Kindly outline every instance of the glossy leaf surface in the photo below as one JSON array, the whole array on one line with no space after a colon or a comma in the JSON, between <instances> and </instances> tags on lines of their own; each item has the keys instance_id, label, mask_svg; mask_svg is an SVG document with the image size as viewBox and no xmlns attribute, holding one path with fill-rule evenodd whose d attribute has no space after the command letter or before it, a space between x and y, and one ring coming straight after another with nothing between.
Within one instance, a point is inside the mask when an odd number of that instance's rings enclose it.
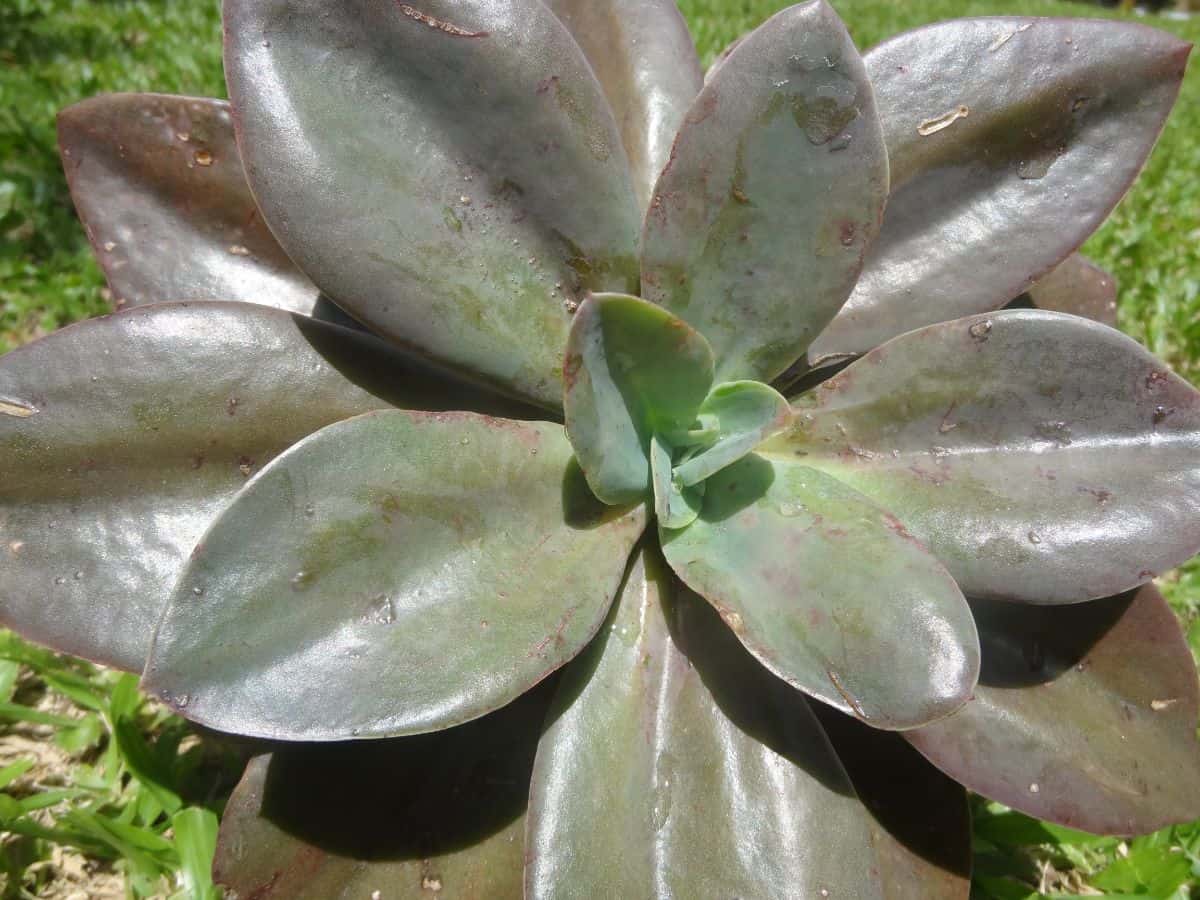
<instances>
[{"instance_id":1,"label":"glossy leaf surface","mask_svg":"<svg viewBox=\"0 0 1200 900\"><path fill-rule=\"evenodd\" d=\"M971 822L966 791L922 757L901 735L875 729L820 703L812 707L848 774L858 796L870 812L886 900L968 900L972 865Z\"/></svg>"},{"instance_id":2,"label":"glossy leaf surface","mask_svg":"<svg viewBox=\"0 0 1200 900\"><path fill-rule=\"evenodd\" d=\"M1132 593L1074 606L1038 607L973 600L983 648L983 671L974 698L952 717L906 735L930 760L969 788L1036 817L1097 833L1143 833L1200 816L1200 751L1195 738L1198 709L1196 671L1175 617L1154 586L1148 585Z\"/></svg>"},{"instance_id":3,"label":"glossy leaf surface","mask_svg":"<svg viewBox=\"0 0 1200 900\"><path fill-rule=\"evenodd\" d=\"M495 713L471 723L437 734L372 742L286 747L252 761L225 809L213 868L216 880L244 898L259 900L369 900L374 895L396 900L423 900L432 896L493 900L521 900L522 888L524 814L536 744L549 693L541 687Z\"/></svg>"},{"instance_id":4,"label":"glossy leaf surface","mask_svg":"<svg viewBox=\"0 0 1200 900\"><path fill-rule=\"evenodd\" d=\"M767 668L792 685L881 729L911 728L949 714L968 698L978 673L978 641L968 607L950 575L896 519L847 486L821 472L795 462L751 455L709 478L700 517L684 530L661 533L666 558L685 583L710 601L741 641Z\"/></svg>"},{"instance_id":5,"label":"glossy leaf surface","mask_svg":"<svg viewBox=\"0 0 1200 900\"><path fill-rule=\"evenodd\" d=\"M714 346L719 381L750 379L769 381L800 357L848 296L877 227L888 185L886 153L871 88L863 64L836 13L822 0L785 9L744 39L714 73L692 105L675 144L671 160L655 188L643 234L642 295L664 305L702 332Z\"/></svg>"},{"instance_id":6,"label":"glossy leaf surface","mask_svg":"<svg viewBox=\"0 0 1200 900\"><path fill-rule=\"evenodd\" d=\"M864 352L901 332L1002 306L1074 251L1106 217L1140 170L1177 96L1190 46L1165 32L1128 22L1003 17L954 20L918 29L888 40L864 56L876 94L890 158L892 190L880 235L870 251L863 273L844 309L809 350L809 361L815 363Z\"/></svg>"},{"instance_id":7,"label":"glossy leaf surface","mask_svg":"<svg viewBox=\"0 0 1200 900\"><path fill-rule=\"evenodd\" d=\"M1086 317L1113 327L1117 326L1117 301L1118 287L1115 277L1076 252L1028 289L1027 296L1034 307Z\"/></svg>"},{"instance_id":8,"label":"glossy leaf surface","mask_svg":"<svg viewBox=\"0 0 1200 900\"><path fill-rule=\"evenodd\" d=\"M261 219L248 186L235 140L229 104L219 100L156 94L114 94L95 97L62 110L58 118L59 147L73 199L118 308L162 301L231 300L263 304L310 314L319 291L292 263Z\"/></svg>"},{"instance_id":9,"label":"glossy leaf surface","mask_svg":"<svg viewBox=\"0 0 1200 900\"><path fill-rule=\"evenodd\" d=\"M352 0L333 9L320 0L225 0L226 70L248 176L261 210L285 249L327 294L375 331L473 376L555 409L561 402L561 356L574 304L589 290L631 290L636 284L637 207L617 126L599 85L572 36L540 0L427 0L419 4Z\"/></svg>"},{"instance_id":10,"label":"glossy leaf surface","mask_svg":"<svg viewBox=\"0 0 1200 900\"><path fill-rule=\"evenodd\" d=\"M882 897L871 841L870 818L854 796L843 770L802 696L758 666L703 600L676 586L656 552L646 551L635 559L618 602L594 643L565 671L535 761L528 822L526 898L571 896L582 885L590 897Z\"/></svg>"},{"instance_id":11,"label":"glossy leaf surface","mask_svg":"<svg viewBox=\"0 0 1200 900\"><path fill-rule=\"evenodd\" d=\"M652 188L668 160L674 138L689 107L702 86L703 74L687 25L674 0L547 0L547 4L559 17L581 47L601 85L614 114L630 164L640 209L646 209Z\"/></svg>"},{"instance_id":12,"label":"glossy leaf surface","mask_svg":"<svg viewBox=\"0 0 1200 900\"><path fill-rule=\"evenodd\" d=\"M440 730L478 717L518 697L576 654L602 623L620 580L628 553L645 524L644 510L607 508L590 495L561 427L461 413L417 413L394 410L365 415L324 429L293 447L243 490L215 521L187 565L156 633L144 685L196 721L233 733L308 741L411 734Z\"/></svg>"},{"instance_id":13,"label":"glossy leaf surface","mask_svg":"<svg viewBox=\"0 0 1200 900\"><path fill-rule=\"evenodd\" d=\"M792 404L798 413L791 431L769 443L770 449L830 472L890 509L940 558L968 596L1007 597L1034 603L1063 603L1114 595L1188 559L1200 546L1200 395L1135 342L1114 330L1080 318L1035 310L1012 310L933 326L893 339Z\"/></svg>"},{"instance_id":14,"label":"glossy leaf surface","mask_svg":"<svg viewBox=\"0 0 1200 900\"><path fill-rule=\"evenodd\" d=\"M700 414L710 416L717 422L717 435L714 443L676 468L676 475L681 484L689 486L699 483L715 472L741 458L787 424L791 413L787 401L772 388L759 382L730 382L716 386L701 406Z\"/></svg>"},{"instance_id":15,"label":"glossy leaf surface","mask_svg":"<svg viewBox=\"0 0 1200 900\"><path fill-rule=\"evenodd\" d=\"M650 488L649 444L652 435L689 429L712 384L713 356L707 341L687 324L664 309L634 297L622 295L592 295L581 307L573 323L566 351L564 407L567 432L595 496L608 503L632 502L643 498Z\"/></svg>"},{"instance_id":16,"label":"glossy leaf surface","mask_svg":"<svg viewBox=\"0 0 1200 900\"><path fill-rule=\"evenodd\" d=\"M419 371L383 342L362 334L262 306L215 302L199 304L157 304L74 325L0 357L0 569L0 621L42 644L121 668L141 672L154 626L183 563L208 524L254 472L293 443L332 422L375 409L416 404L429 408L467 408L487 401Z\"/></svg>"}]
</instances>

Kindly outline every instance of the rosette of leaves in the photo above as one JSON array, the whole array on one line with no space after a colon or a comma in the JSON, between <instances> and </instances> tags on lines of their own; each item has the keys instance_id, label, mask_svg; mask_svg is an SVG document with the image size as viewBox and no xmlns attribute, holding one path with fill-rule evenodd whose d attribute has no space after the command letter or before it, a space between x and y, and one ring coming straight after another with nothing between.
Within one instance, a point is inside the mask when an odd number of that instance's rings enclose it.
<instances>
[{"instance_id":1,"label":"rosette of leaves","mask_svg":"<svg viewBox=\"0 0 1200 900\"><path fill-rule=\"evenodd\" d=\"M1002 18L949 22L902 35L861 56L824 1L786 8L741 41L704 78L682 19L667 0L423 0L419 3L225 0L226 66L231 102L136 94L93 98L61 114L62 155L77 205L123 312L67 328L0 359L2 619L42 643L144 674L145 687L200 724L282 743L252 762L223 822L217 875L242 896L659 896L966 897L970 849L964 785L1029 814L1102 833L1144 832L1200 812L1196 672L1173 617L1149 581L1200 546L1200 396L1135 343L1102 323L1049 309L1111 312L1110 283L1071 254L1117 202L1149 152L1179 88L1189 47L1148 27L1107 22Z\"/></svg>"}]
</instances>

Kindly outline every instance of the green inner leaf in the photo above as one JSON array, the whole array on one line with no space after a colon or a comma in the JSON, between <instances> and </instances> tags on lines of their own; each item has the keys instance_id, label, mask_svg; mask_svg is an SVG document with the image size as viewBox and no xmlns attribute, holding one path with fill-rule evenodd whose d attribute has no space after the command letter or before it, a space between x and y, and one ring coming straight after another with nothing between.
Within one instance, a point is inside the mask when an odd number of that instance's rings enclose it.
<instances>
[{"instance_id":1,"label":"green inner leaf","mask_svg":"<svg viewBox=\"0 0 1200 900\"><path fill-rule=\"evenodd\" d=\"M712 352L705 338L670 312L636 297L616 294L591 295L578 310L566 347L564 404L567 432L590 487L599 499L612 505L640 500L651 490L650 444L653 434L687 433L695 423L696 415L711 386L714 365Z\"/></svg>"},{"instance_id":2,"label":"green inner leaf","mask_svg":"<svg viewBox=\"0 0 1200 900\"><path fill-rule=\"evenodd\" d=\"M754 450L762 442L785 427L790 419L790 408L785 398L768 385L753 381L740 381L717 385L701 407L701 421L715 421L715 440L706 448L689 458L676 469L675 476L682 486L695 485Z\"/></svg>"},{"instance_id":3,"label":"green inner leaf","mask_svg":"<svg viewBox=\"0 0 1200 900\"><path fill-rule=\"evenodd\" d=\"M672 449L656 434L651 441L651 460L655 501L655 512L660 526L669 529L677 529L685 527L695 520L703 503L704 483L688 486L681 484L672 469Z\"/></svg>"}]
</instances>

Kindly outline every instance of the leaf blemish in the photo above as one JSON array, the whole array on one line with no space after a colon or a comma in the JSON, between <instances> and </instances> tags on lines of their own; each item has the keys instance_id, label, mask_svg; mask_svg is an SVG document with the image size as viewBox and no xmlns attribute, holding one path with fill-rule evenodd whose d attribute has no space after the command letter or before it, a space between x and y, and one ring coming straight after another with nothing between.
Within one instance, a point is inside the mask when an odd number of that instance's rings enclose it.
<instances>
[{"instance_id":1,"label":"leaf blemish","mask_svg":"<svg viewBox=\"0 0 1200 900\"><path fill-rule=\"evenodd\" d=\"M991 320L984 320L971 325L968 330L970 337L975 341L979 343L983 343L987 341L993 326Z\"/></svg>"},{"instance_id":2,"label":"leaf blemish","mask_svg":"<svg viewBox=\"0 0 1200 900\"><path fill-rule=\"evenodd\" d=\"M438 19L418 10L407 4L398 4L401 11L407 17L451 36L469 38L482 38L490 36L490 32L482 31L472 31L462 28L447 21Z\"/></svg>"},{"instance_id":3,"label":"leaf blemish","mask_svg":"<svg viewBox=\"0 0 1200 900\"><path fill-rule=\"evenodd\" d=\"M939 116L923 121L917 128L918 134L922 136L930 136L951 126L960 119L968 116L970 112L969 106L961 105L956 108Z\"/></svg>"},{"instance_id":4,"label":"leaf blemish","mask_svg":"<svg viewBox=\"0 0 1200 900\"><path fill-rule=\"evenodd\" d=\"M1015 29L1014 31L1004 33L997 37L988 48L988 52L994 52L998 50L1012 38L1016 33Z\"/></svg>"},{"instance_id":5,"label":"leaf blemish","mask_svg":"<svg viewBox=\"0 0 1200 900\"><path fill-rule=\"evenodd\" d=\"M1168 408L1160 405L1155 408L1152 419L1154 425L1159 425L1175 412L1175 408Z\"/></svg>"},{"instance_id":6,"label":"leaf blemish","mask_svg":"<svg viewBox=\"0 0 1200 900\"><path fill-rule=\"evenodd\" d=\"M866 721L867 717L859 701L844 687L838 674L832 669L827 669L827 675L837 691L857 717Z\"/></svg>"},{"instance_id":7,"label":"leaf blemish","mask_svg":"<svg viewBox=\"0 0 1200 900\"><path fill-rule=\"evenodd\" d=\"M37 414L39 410L32 406L22 402L0 399L0 414L18 418L27 418Z\"/></svg>"}]
</instances>

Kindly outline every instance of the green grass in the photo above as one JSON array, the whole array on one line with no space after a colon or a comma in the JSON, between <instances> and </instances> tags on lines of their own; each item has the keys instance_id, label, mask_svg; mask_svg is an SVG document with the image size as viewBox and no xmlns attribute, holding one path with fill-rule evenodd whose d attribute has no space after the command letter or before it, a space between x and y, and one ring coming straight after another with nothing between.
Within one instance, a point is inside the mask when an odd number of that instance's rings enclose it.
<instances>
[{"instance_id":1,"label":"green grass","mask_svg":"<svg viewBox=\"0 0 1200 900\"><path fill-rule=\"evenodd\" d=\"M53 0L0 0L0 352L69 322L109 310L102 292L104 281L93 260L69 198L56 149L55 115L60 108L99 92L142 91L225 96L221 69L219 4L212 2Z\"/></svg>"},{"instance_id":2,"label":"green grass","mask_svg":"<svg viewBox=\"0 0 1200 900\"><path fill-rule=\"evenodd\" d=\"M237 756L197 740L187 723L147 701L137 690L137 678L46 651L0 630L0 834L0 897L31 898L76 887L93 897L124 884L121 895L198 900L217 896L209 872L221 802L237 774ZM78 870L85 859L92 872Z\"/></svg>"},{"instance_id":3,"label":"green grass","mask_svg":"<svg viewBox=\"0 0 1200 900\"><path fill-rule=\"evenodd\" d=\"M0 760L0 898L42 895L55 865L61 869L81 853L101 876L124 879L130 896L204 896L216 817L236 766L210 741L197 741L185 724L137 696L134 679L48 653L0 632L0 751L26 747L29 753ZM102 91L154 91L222 96L219 8L212 0L196 3L161 0L0 0L0 351L107 308L102 279L71 206L55 149L54 114L62 106ZM1193 382L1200 380L1200 69L1194 66L1159 146L1132 192L1083 250L1121 279L1120 325ZM1200 895L1200 822L1129 841L1094 837L1042 823L975 798L976 896L1000 900L1085 893L1168 898ZM861 48L925 22L972 14L1115 15L1096 8L1049 0L833 0ZM705 60L779 8L781 0L680 0ZM1194 651L1200 651L1200 565L1193 564L1165 580L1164 587L1185 625ZM1200 23L1154 19L1152 23L1196 42Z\"/></svg>"}]
</instances>

